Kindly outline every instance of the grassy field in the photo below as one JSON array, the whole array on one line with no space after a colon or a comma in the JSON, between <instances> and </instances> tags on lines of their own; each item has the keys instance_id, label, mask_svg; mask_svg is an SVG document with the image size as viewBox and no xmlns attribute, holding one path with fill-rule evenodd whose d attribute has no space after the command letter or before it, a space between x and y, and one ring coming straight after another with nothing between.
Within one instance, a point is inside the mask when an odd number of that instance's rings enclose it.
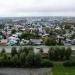
<instances>
[{"instance_id":1,"label":"grassy field","mask_svg":"<svg viewBox=\"0 0 75 75\"><path fill-rule=\"evenodd\" d=\"M75 67L65 67L61 64L55 64L54 68L53 69L53 75L75 75Z\"/></svg>"}]
</instances>

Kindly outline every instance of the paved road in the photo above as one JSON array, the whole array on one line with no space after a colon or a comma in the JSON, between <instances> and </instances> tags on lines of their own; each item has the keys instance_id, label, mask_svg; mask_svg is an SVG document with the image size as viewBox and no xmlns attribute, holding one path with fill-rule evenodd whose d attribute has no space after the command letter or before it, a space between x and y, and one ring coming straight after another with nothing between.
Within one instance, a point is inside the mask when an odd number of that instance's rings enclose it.
<instances>
[{"instance_id":1,"label":"paved road","mask_svg":"<svg viewBox=\"0 0 75 75\"><path fill-rule=\"evenodd\" d=\"M51 72L52 74L52 69L50 68L45 68L33 69L29 69L17 68L0 68L0 75L52 75Z\"/></svg>"},{"instance_id":2,"label":"paved road","mask_svg":"<svg viewBox=\"0 0 75 75\"><path fill-rule=\"evenodd\" d=\"M51 46L31 46L34 48L34 52L38 52L39 50L39 48L43 48L43 49L45 53L48 52L48 51ZM11 48L14 46L0 46L0 51L3 49L1 48L5 48L7 52L11 52ZM70 47L71 47L74 52L75 50L75 46L74 45L72 46L59 46L62 47L67 47L65 48ZM20 46L16 46L17 50L21 47ZM30 46L25 46L28 47ZM54 45L54 47L55 47L55 46Z\"/></svg>"}]
</instances>

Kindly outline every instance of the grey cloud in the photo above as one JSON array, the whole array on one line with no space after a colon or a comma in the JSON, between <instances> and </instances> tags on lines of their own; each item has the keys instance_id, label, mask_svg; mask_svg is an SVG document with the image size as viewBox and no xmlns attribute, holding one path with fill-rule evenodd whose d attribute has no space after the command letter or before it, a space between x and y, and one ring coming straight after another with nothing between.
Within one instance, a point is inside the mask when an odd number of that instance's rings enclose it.
<instances>
[{"instance_id":1,"label":"grey cloud","mask_svg":"<svg viewBox=\"0 0 75 75\"><path fill-rule=\"evenodd\" d=\"M0 0L1 1L0 4L0 10L1 8L0 12L0 16L18 16L16 15L21 16L25 15L23 16L27 15L30 16L39 15L37 16L42 15L75 15L75 0L10 0L12 1L8 0Z\"/></svg>"},{"instance_id":2,"label":"grey cloud","mask_svg":"<svg viewBox=\"0 0 75 75\"><path fill-rule=\"evenodd\" d=\"M63 8L65 7L61 8L63 7L59 8L55 8L47 7L48 8L44 7L42 8L19 8L12 11L17 12L72 12L70 11L75 12L75 8L69 7Z\"/></svg>"}]
</instances>

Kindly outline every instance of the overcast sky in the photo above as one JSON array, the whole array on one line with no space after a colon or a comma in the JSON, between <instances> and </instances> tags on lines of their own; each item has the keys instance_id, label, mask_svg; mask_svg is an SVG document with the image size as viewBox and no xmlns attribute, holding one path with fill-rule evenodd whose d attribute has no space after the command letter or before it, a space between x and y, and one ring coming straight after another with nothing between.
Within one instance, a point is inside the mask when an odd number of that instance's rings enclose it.
<instances>
[{"instance_id":1,"label":"overcast sky","mask_svg":"<svg viewBox=\"0 0 75 75\"><path fill-rule=\"evenodd\" d=\"M22 16L75 16L75 0L0 0L0 17L10 17L19 16L17 17Z\"/></svg>"}]
</instances>

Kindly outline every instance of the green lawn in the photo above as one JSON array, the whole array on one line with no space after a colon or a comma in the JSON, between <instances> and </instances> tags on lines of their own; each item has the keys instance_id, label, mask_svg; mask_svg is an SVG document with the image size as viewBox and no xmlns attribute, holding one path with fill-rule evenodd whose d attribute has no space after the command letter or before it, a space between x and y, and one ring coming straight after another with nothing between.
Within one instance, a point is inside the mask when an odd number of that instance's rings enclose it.
<instances>
[{"instance_id":1,"label":"green lawn","mask_svg":"<svg viewBox=\"0 0 75 75\"><path fill-rule=\"evenodd\" d=\"M75 75L75 67L65 67L61 64L55 64L54 68L53 69L53 75Z\"/></svg>"}]
</instances>

